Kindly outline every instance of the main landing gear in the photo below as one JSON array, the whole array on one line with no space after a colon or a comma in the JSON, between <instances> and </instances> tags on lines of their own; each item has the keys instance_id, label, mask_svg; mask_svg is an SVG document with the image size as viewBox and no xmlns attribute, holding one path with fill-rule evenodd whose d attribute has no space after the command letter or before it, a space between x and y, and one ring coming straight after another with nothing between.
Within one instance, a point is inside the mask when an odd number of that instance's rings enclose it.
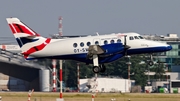
<instances>
[{"instance_id":1,"label":"main landing gear","mask_svg":"<svg viewBox=\"0 0 180 101\"><path fill-rule=\"evenodd\" d=\"M105 72L106 68L104 65L104 64L99 65L98 60L98 56L97 55L93 55L93 72L96 73L103 72L101 73Z\"/></svg>"},{"instance_id":2,"label":"main landing gear","mask_svg":"<svg viewBox=\"0 0 180 101\"><path fill-rule=\"evenodd\" d=\"M105 51L98 45L91 45L88 50L88 55L87 53L88 58L93 60L93 68L92 69L94 73L105 72L106 68L105 68L104 64L99 64L98 57L98 55L104 53Z\"/></svg>"},{"instance_id":3,"label":"main landing gear","mask_svg":"<svg viewBox=\"0 0 180 101\"><path fill-rule=\"evenodd\" d=\"M106 70L106 66L105 68L104 64L102 64L98 66L93 66L93 72L96 73L100 73L98 72L104 73Z\"/></svg>"}]
</instances>

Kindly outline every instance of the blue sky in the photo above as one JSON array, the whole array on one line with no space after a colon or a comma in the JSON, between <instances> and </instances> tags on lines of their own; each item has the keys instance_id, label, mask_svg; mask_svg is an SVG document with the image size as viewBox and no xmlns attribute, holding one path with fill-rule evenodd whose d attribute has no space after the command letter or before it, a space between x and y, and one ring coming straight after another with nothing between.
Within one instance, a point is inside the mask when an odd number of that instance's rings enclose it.
<instances>
[{"instance_id":1,"label":"blue sky","mask_svg":"<svg viewBox=\"0 0 180 101\"><path fill-rule=\"evenodd\" d=\"M58 20L59 16L63 16L63 35L92 35L96 33L94 32L99 32L99 34L118 33L132 32L136 32L142 34L150 34L165 35L169 33L177 33L180 37L180 0L0 0L0 33L2 37L12 37L11 31L7 25L5 18L8 17L17 17L38 33L45 37L49 37L50 34L54 34L58 33Z\"/></svg>"}]
</instances>

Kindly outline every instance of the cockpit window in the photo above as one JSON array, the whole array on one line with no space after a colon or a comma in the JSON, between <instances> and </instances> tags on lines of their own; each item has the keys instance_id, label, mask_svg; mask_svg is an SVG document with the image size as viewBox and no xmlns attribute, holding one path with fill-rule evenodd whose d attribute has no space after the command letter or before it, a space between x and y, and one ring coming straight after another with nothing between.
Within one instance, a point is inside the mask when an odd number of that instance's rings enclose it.
<instances>
[{"instance_id":1,"label":"cockpit window","mask_svg":"<svg viewBox=\"0 0 180 101\"><path fill-rule=\"evenodd\" d=\"M129 39L130 40L134 40L134 37L130 36Z\"/></svg>"},{"instance_id":2,"label":"cockpit window","mask_svg":"<svg viewBox=\"0 0 180 101\"><path fill-rule=\"evenodd\" d=\"M145 39L141 36L137 36L141 39Z\"/></svg>"},{"instance_id":3,"label":"cockpit window","mask_svg":"<svg viewBox=\"0 0 180 101\"><path fill-rule=\"evenodd\" d=\"M138 36L134 36L135 39L139 39Z\"/></svg>"}]
</instances>

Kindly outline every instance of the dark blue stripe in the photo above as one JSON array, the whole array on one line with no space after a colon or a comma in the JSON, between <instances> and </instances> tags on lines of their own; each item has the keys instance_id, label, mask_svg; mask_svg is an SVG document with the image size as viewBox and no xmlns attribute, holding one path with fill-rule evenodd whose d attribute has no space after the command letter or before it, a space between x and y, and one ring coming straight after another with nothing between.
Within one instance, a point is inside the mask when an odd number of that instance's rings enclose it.
<instances>
[{"instance_id":1,"label":"dark blue stripe","mask_svg":"<svg viewBox=\"0 0 180 101\"><path fill-rule=\"evenodd\" d=\"M136 54L149 53L158 52L162 52L167 51L172 49L172 47L170 46L168 47L155 47L149 48L133 49L129 49L127 53L128 53L128 55ZM57 56L45 57L40 57L42 58L46 58L57 59L61 59L76 60L82 62L88 63L92 63L92 60L90 60L86 58L87 54L88 53L83 53L81 54L77 54L65 55ZM110 55L110 57L103 58L99 58L99 62L100 64L102 63L106 63L114 61L122 57L123 55L123 53L120 54ZM33 59L31 58L27 59L29 60ZM39 59L41 58L37 58L35 59Z\"/></svg>"}]
</instances>

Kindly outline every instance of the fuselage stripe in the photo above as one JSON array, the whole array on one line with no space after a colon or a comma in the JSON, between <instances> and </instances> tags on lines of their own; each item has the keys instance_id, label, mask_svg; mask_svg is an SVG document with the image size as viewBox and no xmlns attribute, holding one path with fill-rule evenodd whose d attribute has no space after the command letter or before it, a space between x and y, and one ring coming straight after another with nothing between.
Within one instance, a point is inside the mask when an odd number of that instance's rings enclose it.
<instances>
[{"instance_id":1,"label":"fuselage stripe","mask_svg":"<svg viewBox=\"0 0 180 101\"><path fill-rule=\"evenodd\" d=\"M46 41L41 44L37 46L35 46L31 48L25 52L23 53L25 58L26 58L31 54L38 51L42 50L46 45L50 43L51 39L49 38L47 38Z\"/></svg>"}]
</instances>

